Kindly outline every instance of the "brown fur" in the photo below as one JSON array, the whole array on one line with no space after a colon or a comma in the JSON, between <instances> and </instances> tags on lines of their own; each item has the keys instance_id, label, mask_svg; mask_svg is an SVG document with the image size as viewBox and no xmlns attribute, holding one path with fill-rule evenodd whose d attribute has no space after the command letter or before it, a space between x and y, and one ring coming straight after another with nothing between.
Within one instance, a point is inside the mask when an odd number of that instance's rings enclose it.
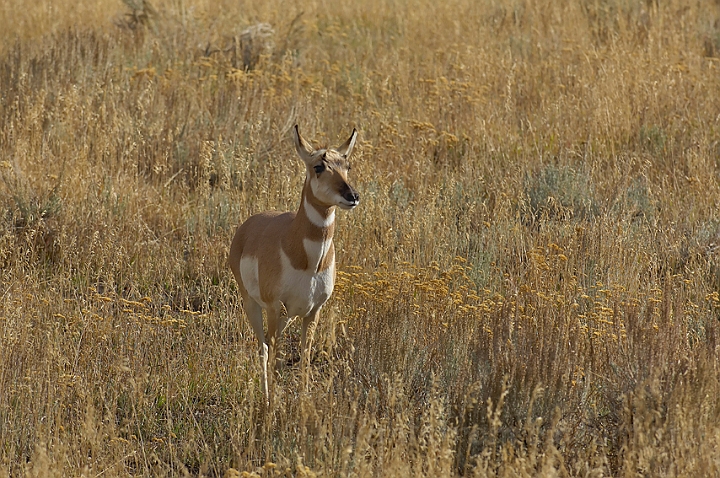
<instances>
[{"instance_id":1,"label":"brown fur","mask_svg":"<svg viewBox=\"0 0 720 478\"><path fill-rule=\"evenodd\" d=\"M310 204L316 202L309 187L305 184L298 213L263 212L252 216L238 227L229 253L229 263L237 282L241 284L239 265L242 256L253 256L258 258L261 286L261 298L267 303L271 303L274 290L274 278L281 274L278 243L290 260L293 267L298 270L308 270L308 258L302 240L306 238L315 241L331 241L334 233L335 223L326 228L320 228L310 222L305 211L304 199L306 195ZM332 244L321 261L317 273L325 270L334 263L334 246ZM328 218L333 205L321 211L315 208L323 218Z\"/></svg>"}]
</instances>

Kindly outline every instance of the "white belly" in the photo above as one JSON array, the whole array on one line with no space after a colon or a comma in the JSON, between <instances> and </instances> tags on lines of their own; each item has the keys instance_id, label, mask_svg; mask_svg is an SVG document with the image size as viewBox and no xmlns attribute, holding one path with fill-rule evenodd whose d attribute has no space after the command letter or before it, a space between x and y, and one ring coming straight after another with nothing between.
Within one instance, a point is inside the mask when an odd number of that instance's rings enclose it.
<instances>
[{"instance_id":1,"label":"white belly","mask_svg":"<svg viewBox=\"0 0 720 478\"><path fill-rule=\"evenodd\" d=\"M282 292L280 297L290 317L298 316L305 317L325 303L332 293L334 286L334 263L323 272L316 272L294 269L285 253L281 251L282 273Z\"/></svg>"},{"instance_id":2,"label":"white belly","mask_svg":"<svg viewBox=\"0 0 720 478\"><path fill-rule=\"evenodd\" d=\"M258 260L256 257L248 256L243 256L240 261L240 273L243 285L247 291L249 296L259 304L262 308L267 308L267 305L261 300L258 266Z\"/></svg>"}]
</instances>

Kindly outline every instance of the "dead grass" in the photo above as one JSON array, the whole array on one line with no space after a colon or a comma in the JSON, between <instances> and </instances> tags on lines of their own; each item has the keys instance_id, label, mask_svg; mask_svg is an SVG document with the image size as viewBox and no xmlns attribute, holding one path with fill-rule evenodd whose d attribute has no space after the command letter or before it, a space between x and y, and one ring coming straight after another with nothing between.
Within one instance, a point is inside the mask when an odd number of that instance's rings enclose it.
<instances>
[{"instance_id":1,"label":"dead grass","mask_svg":"<svg viewBox=\"0 0 720 478\"><path fill-rule=\"evenodd\" d=\"M396 476L720 476L718 321L720 317L720 79L718 2L539 1L359 2L327 6L305 2L104 2L86 6L69 2L5 2L0 9L0 28L12 38L0 51L0 476L238 476ZM302 393L299 368L285 368L276 376L272 412L264 413L255 340L242 314L225 259L234 227L254 211L296 208L302 177L288 138L295 121L312 137L332 144L355 125L361 132L352 174L364 200L358 209L338 217L339 284L316 331L310 393ZM284 344L291 352L298 346L297 327L291 327Z\"/></svg>"}]
</instances>

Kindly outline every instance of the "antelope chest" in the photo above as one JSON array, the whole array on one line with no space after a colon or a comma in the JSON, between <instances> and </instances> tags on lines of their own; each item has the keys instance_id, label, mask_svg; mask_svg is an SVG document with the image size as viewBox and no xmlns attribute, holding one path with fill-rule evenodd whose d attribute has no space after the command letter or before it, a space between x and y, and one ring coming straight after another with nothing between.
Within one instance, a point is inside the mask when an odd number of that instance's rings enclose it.
<instances>
[{"instance_id":1,"label":"antelope chest","mask_svg":"<svg viewBox=\"0 0 720 478\"><path fill-rule=\"evenodd\" d=\"M281 263L282 267L280 300L285 306L289 317L297 316L306 317L323 305L331 295L334 287L335 270L334 259L325 270L318 271L319 265L327 252L331 243L321 243L305 240L304 246L308 259L308 269L295 269L286 253L281 250Z\"/></svg>"},{"instance_id":2,"label":"antelope chest","mask_svg":"<svg viewBox=\"0 0 720 478\"><path fill-rule=\"evenodd\" d=\"M249 295L253 299L262 307L267 309L271 305L284 304L289 317L299 316L306 317L323 305L331 295L334 287L335 271L334 257L329 263L325 269L319 271L320 264L332 245L331 241L324 242L312 241L305 239L302 244L308 260L306 269L297 269L293 267L292 262L286 253L280 248L279 253L280 257L279 270L275 267L270 268L277 272L272 275L267 275L270 269L266 269L267 263L263 263L253 256L243 256L240 262L241 279ZM265 280L261 279L265 274Z\"/></svg>"}]
</instances>

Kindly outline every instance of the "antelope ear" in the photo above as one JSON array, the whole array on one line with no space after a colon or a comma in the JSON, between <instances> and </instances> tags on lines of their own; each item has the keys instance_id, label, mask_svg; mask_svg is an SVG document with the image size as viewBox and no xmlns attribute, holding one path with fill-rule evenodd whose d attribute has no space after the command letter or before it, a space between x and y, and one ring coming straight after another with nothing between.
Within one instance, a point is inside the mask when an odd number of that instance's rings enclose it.
<instances>
[{"instance_id":1,"label":"antelope ear","mask_svg":"<svg viewBox=\"0 0 720 478\"><path fill-rule=\"evenodd\" d=\"M300 135L298 125L296 124L293 130L293 135L294 143L296 150L298 154L305 163L308 163L312 161L312 154L314 150L310 144Z\"/></svg>"},{"instance_id":2,"label":"antelope ear","mask_svg":"<svg viewBox=\"0 0 720 478\"><path fill-rule=\"evenodd\" d=\"M343 145L336 149L336 151L346 158L350 156L353 150L356 140L358 134L356 129L354 128L352 133L350 137Z\"/></svg>"}]
</instances>

